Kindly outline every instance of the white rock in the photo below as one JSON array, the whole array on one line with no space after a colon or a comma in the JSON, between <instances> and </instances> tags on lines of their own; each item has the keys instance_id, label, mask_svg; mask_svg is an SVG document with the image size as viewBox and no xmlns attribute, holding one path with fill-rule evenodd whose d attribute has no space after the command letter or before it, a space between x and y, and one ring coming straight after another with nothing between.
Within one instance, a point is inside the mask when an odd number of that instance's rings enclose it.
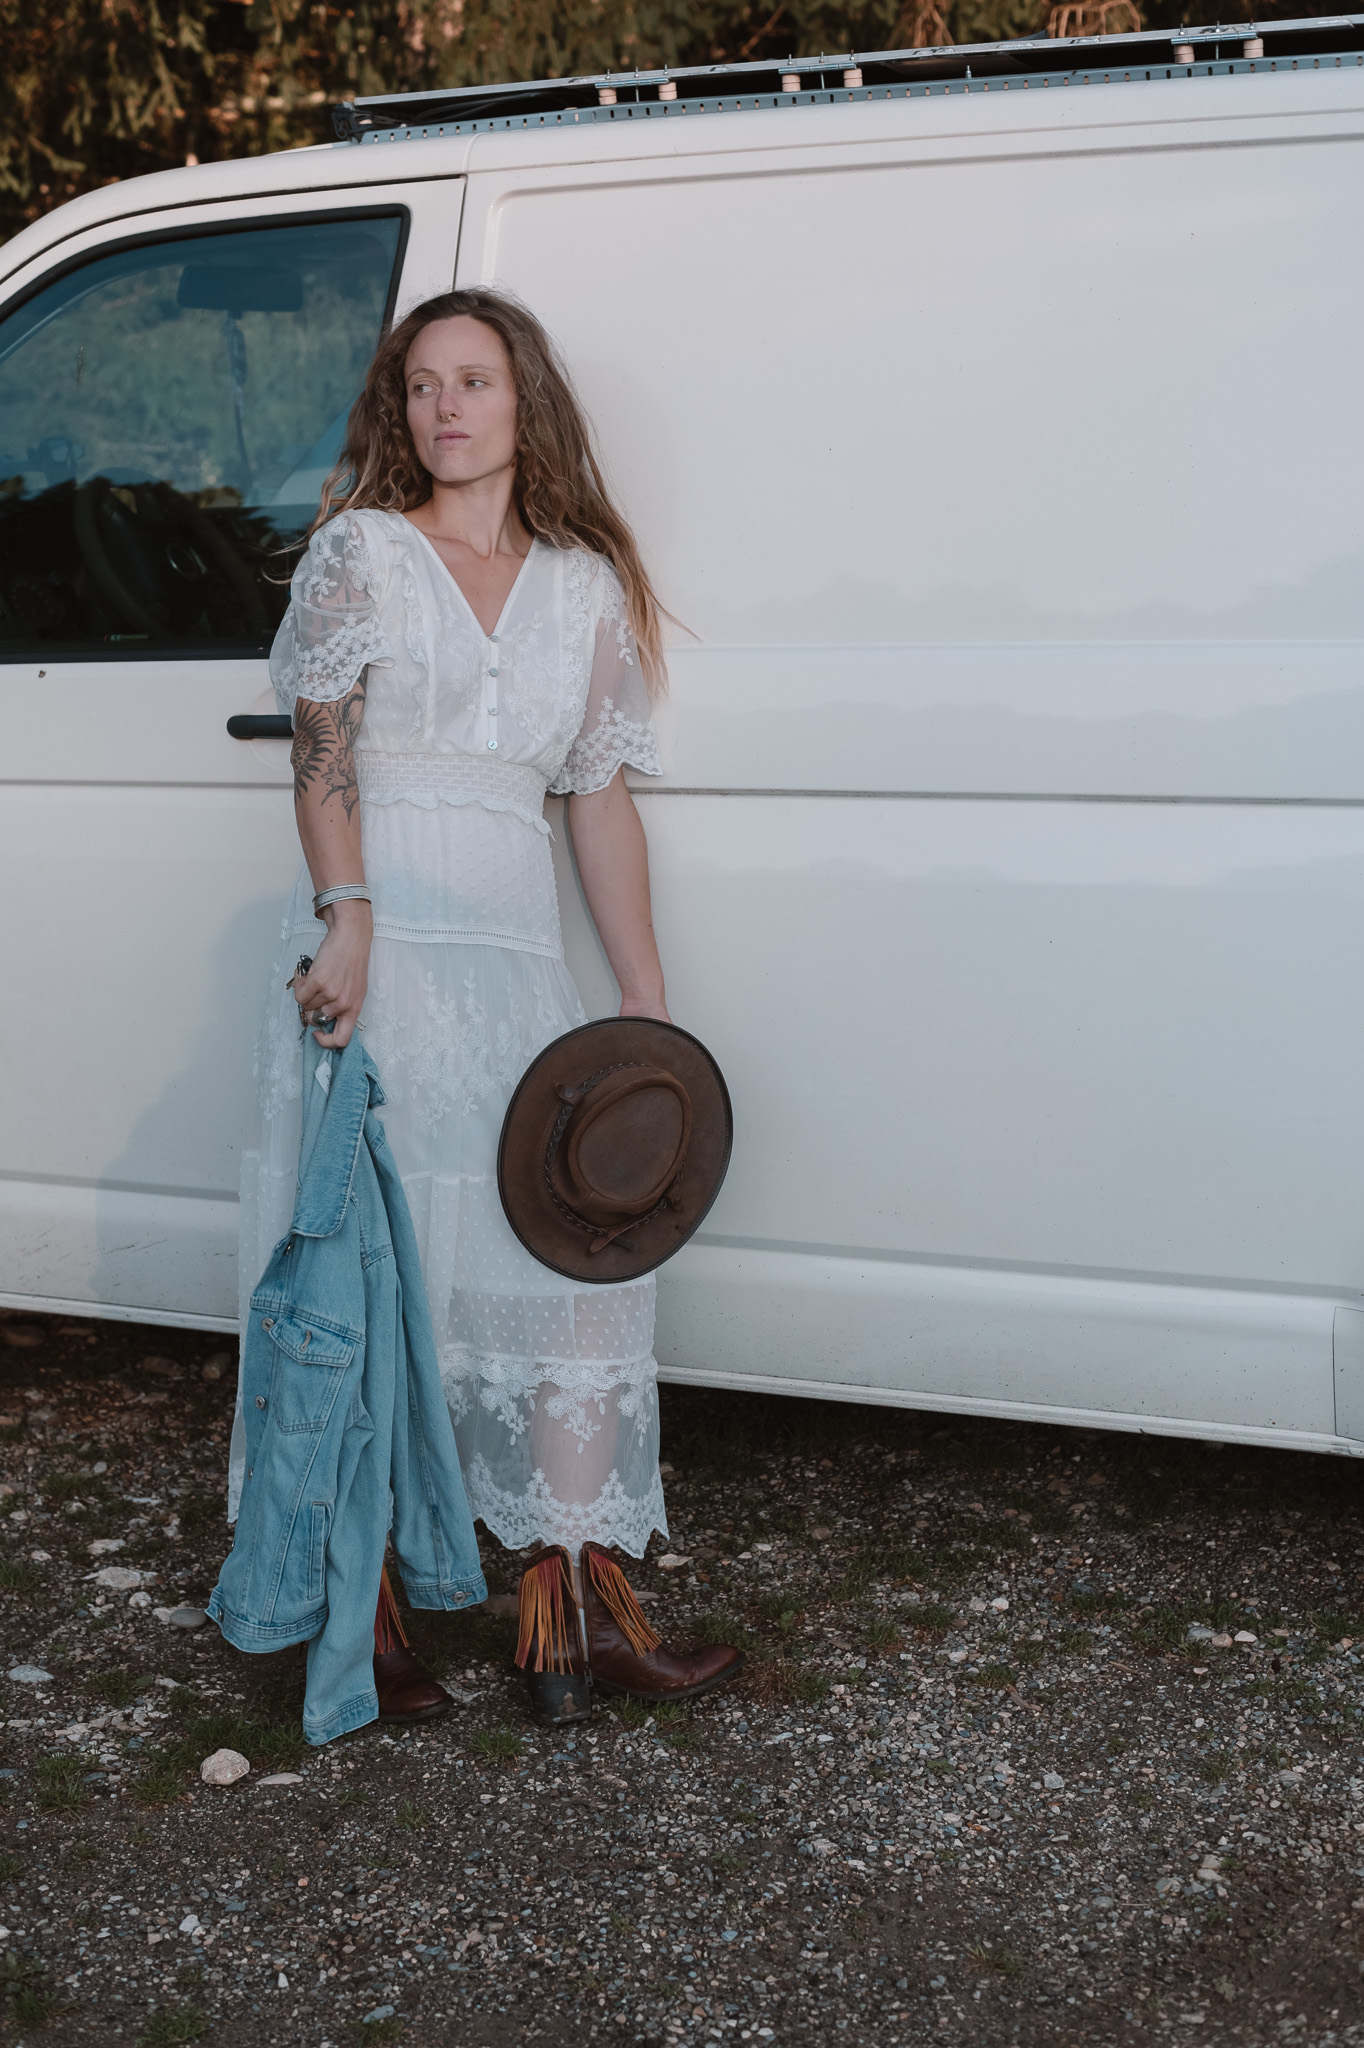
<instances>
[{"instance_id":1,"label":"white rock","mask_svg":"<svg viewBox=\"0 0 1364 2048\"><path fill-rule=\"evenodd\" d=\"M257 1787L285 1786L304 1783L303 1774L287 1772L271 1774L257 1781Z\"/></svg>"},{"instance_id":2,"label":"white rock","mask_svg":"<svg viewBox=\"0 0 1364 2048\"><path fill-rule=\"evenodd\" d=\"M146 1591L139 1590L131 1593L127 1604L132 1608L147 1609L152 1606L152 1596Z\"/></svg>"},{"instance_id":3,"label":"white rock","mask_svg":"<svg viewBox=\"0 0 1364 2048\"><path fill-rule=\"evenodd\" d=\"M144 1574L135 1568L128 1566L107 1566L87 1576L92 1582L116 1591L129 1591L144 1584Z\"/></svg>"},{"instance_id":4,"label":"white rock","mask_svg":"<svg viewBox=\"0 0 1364 2048\"><path fill-rule=\"evenodd\" d=\"M200 1768L200 1776L205 1783L222 1786L233 1784L250 1773L249 1761L239 1753L229 1749L220 1749L205 1759Z\"/></svg>"},{"instance_id":5,"label":"white rock","mask_svg":"<svg viewBox=\"0 0 1364 2048\"><path fill-rule=\"evenodd\" d=\"M125 1539L117 1538L93 1539L88 1545L88 1553L92 1556L100 1556L115 1553L125 1547Z\"/></svg>"},{"instance_id":6,"label":"white rock","mask_svg":"<svg viewBox=\"0 0 1364 2048\"><path fill-rule=\"evenodd\" d=\"M182 1604L167 1612L167 1618L171 1626L185 1632L194 1632L207 1625L208 1617L203 1609L195 1606Z\"/></svg>"},{"instance_id":7,"label":"white rock","mask_svg":"<svg viewBox=\"0 0 1364 2048\"><path fill-rule=\"evenodd\" d=\"M1255 1634L1245 1630L1241 1630L1234 1635L1234 1642L1244 1644L1255 1644L1258 1640Z\"/></svg>"},{"instance_id":8,"label":"white rock","mask_svg":"<svg viewBox=\"0 0 1364 2048\"><path fill-rule=\"evenodd\" d=\"M201 1930L201 1923L198 1917L194 1912L189 1912L179 1924L179 1931L184 1934L191 1935Z\"/></svg>"},{"instance_id":9,"label":"white rock","mask_svg":"<svg viewBox=\"0 0 1364 2048\"><path fill-rule=\"evenodd\" d=\"M1008 1610L1009 1606L1009 1601L1007 1597L1001 1596L993 1599L990 1603L991 1608L997 1611L1003 1612Z\"/></svg>"},{"instance_id":10,"label":"white rock","mask_svg":"<svg viewBox=\"0 0 1364 2048\"><path fill-rule=\"evenodd\" d=\"M971 1613L982 1614L987 1611L987 1603L982 1599L978 1597L973 1597L969 1604Z\"/></svg>"},{"instance_id":11,"label":"white rock","mask_svg":"<svg viewBox=\"0 0 1364 2048\"><path fill-rule=\"evenodd\" d=\"M37 1684L51 1682L52 1674L43 1668L32 1664L21 1664L9 1669L7 1676L13 1681L28 1684Z\"/></svg>"},{"instance_id":12,"label":"white rock","mask_svg":"<svg viewBox=\"0 0 1364 2048\"><path fill-rule=\"evenodd\" d=\"M1053 1771L1044 1773L1042 1781L1044 1789L1056 1791L1064 1789L1065 1779L1059 1774Z\"/></svg>"},{"instance_id":13,"label":"white rock","mask_svg":"<svg viewBox=\"0 0 1364 2048\"><path fill-rule=\"evenodd\" d=\"M953 1664L960 1664L966 1660L968 1653L964 1648L947 1652L948 1661Z\"/></svg>"},{"instance_id":14,"label":"white rock","mask_svg":"<svg viewBox=\"0 0 1364 2048\"><path fill-rule=\"evenodd\" d=\"M691 1563L690 1557L670 1552L657 1559L658 1568L667 1571L677 1570Z\"/></svg>"},{"instance_id":15,"label":"white rock","mask_svg":"<svg viewBox=\"0 0 1364 2048\"><path fill-rule=\"evenodd\" d=\"M31 1561L37 1563L51 1562L51 1554L44 1549L38 1548L29 1553Z\"/></svg>"}]
</instances>

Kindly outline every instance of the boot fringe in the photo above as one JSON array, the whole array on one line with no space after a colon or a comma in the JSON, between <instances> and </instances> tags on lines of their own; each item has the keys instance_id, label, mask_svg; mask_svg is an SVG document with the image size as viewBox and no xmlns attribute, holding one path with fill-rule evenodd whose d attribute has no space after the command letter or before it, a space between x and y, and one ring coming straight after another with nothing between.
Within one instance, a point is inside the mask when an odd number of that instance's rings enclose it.
<instances>
[{"instance_id":1,"label":"boot fringe","mask_svg":"<svg viewBox=\"0 0 1364 2048\"><path fill-rule=\"evenodd\" d=\"M514 1663L522 1669L570 1675L579 1659L576 1608L570 1588L566 1588L567 1571L563 1554L556 1549L523 1573L519 1596L519 1631Z\"/></svg>"},{"instance_id":2,"label":"boot fringe","mask_svg":"<svg viewBox=\"0 0 1364 2048\"><path fill-rule=\"evenodd\" d=\"M641 1658L661 1646L661 1637L652 1629L623 1572L604 1552L591 1545L584 1545L583 1559L594 1589L620 1628L634 1653Z\"/></svg>"}]
</instances>

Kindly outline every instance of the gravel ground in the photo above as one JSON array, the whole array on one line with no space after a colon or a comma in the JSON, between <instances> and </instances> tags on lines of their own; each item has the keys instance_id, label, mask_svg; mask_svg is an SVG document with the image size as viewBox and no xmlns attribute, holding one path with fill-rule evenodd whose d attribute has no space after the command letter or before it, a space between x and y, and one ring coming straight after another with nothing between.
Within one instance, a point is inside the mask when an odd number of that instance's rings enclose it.
<instances>
[{"instance_id":1,"label":"gravel ground","mask_svg":"<svg viewBox=\"0 0 1364 2048\"><path fill-rule=\"evenodd\" d=\"M687 1711L600 1706L588 1731L554 1735L528 1725L509 1660L518 1559L486 1543L491 1606L465 1616L409 1617L414 1638L457 1696L455 1712L417 1734L367 1730L318 1752L300 1742L301 1652L252 1660L162 1617L208 1595L225 1543L220 1504L234 1369L219 1340L192 1333L0 1314L0 1705L6 1718L0 1786L0 1992L7 2042L417 2043L830 2043L1364 2043L1363 1549L1358 1468L1348 1462L863 1408L664 1390L671 1537L634 1576L662 1630L744 1640L751 1654L742 1684ZM198 1763L223 1745L250 1756L252 1774L227 1789L201 1783ZM92 1576L111 1567L142 1576L131 1593Z\"/></svg>"}]
</instances>

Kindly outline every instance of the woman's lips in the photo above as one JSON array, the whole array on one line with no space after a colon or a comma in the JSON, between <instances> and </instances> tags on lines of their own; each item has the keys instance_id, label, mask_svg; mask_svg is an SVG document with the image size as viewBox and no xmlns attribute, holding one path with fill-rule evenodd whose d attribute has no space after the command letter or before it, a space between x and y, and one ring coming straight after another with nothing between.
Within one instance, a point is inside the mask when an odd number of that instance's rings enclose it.
<instances>
[{"instance_id":1,"label":"woman's lips","mask_svg":"<svg viewBox=\"0 0 1364 2048\"><path fill-rule=\"evenodd\" d=\"M436 437L437 442L446 442L467 441L472 438L469 434L462 432L441 432Z\"/></svg>"}]
</instances>

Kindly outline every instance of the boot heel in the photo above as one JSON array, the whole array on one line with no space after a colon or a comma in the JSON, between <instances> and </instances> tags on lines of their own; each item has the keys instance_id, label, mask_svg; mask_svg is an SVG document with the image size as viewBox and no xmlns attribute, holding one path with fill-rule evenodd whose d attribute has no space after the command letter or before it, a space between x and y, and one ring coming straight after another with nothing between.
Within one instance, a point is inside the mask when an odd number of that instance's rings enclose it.
<instances>
[{"instance_id":1,"label":"boot heel","mask_svg":"<svg viewBox=\"0 0 1364 2048\"><path fill-rule=\"evenodd\" d=\"M587 1721L591 1715L591 1682L587 1673L538 1672L527 1670L524 1674L531 1710L546 1726L557 1727Z\"/></svg>"}]
</instances>

